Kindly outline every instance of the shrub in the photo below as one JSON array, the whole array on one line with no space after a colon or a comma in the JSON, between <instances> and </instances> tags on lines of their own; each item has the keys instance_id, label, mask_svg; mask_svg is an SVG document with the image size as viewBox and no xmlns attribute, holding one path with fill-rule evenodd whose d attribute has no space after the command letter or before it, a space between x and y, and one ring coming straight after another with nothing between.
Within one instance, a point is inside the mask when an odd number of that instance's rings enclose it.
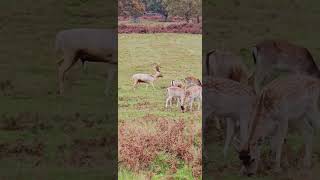
<instances>
[{"instance_id":1,"label":"shrub","mask_svg":"<svg viewBox=\"0 0 320 180\"><path fill-rule=\"evenodd\" d=\"M182 160L187 165L192 168L193 175L198 178L201 174L201 162L202 158L201 151L201 124L197 125L196 123L186 122L183 119L175 121L170 119L160 118L150 120L146 117L144 118L135 120L119 124L119 147L118 151L120 164L129 169L134 171L145 170L149 168L153 165L153 167L161 167L159 172L163 173L163 169L168 169L168 165L173 173L176 170ZM163 155L164 151L167 155Z\"/></svg>"},{"instance_id":2,"label":"shrub","mask_svg":"<svg viewBox=\"0 0 320 180\"><path fill-rule=\"evenodd\" d=\"M182 33L201 34L202 32L202 24L184 23L172 23L174 24L164 25L152 25L137 24L133 25L121 24L118 25L118 32L121 33Z\"/></svg>"}]
</instances>

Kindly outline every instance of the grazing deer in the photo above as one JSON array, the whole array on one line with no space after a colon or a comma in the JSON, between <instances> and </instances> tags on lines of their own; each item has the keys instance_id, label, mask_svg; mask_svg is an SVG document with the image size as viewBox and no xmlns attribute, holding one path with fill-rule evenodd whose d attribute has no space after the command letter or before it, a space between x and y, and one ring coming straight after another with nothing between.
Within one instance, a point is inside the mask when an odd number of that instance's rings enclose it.
<instances>
[{"instance_id":1,"label":"grazing deer","mask_svg":"<svg viewBox=\"0 0 320 180\"><path fill-rule=\"evenodd\" d=\"M202 103L202 87L197 85L194 86L192 86L187 89L186 90L186 102L189 103L189 107L190 111L192 111L192 107L195 100L199 100L198 109L199 111Z\"/></svg>"},{"instance_id":2,"label":"grazing deer","mask_svg":"<svg viewBox=\"0 0 320 180\"><path fill-rule=\"evenodd\" d=\"M185 83L187 88L188 87L195 85L201 86L202 85L201 81L197 78L192 76L189 76L185 78Z\"/></svg>"},{"instance_id":3,"label":"grazing deer","mask_svg":"<svg viewBox=\"0 0 320 180\"><path fill-rule=\"evenodd\" d=\"M184 106L185 94L185 90L182 88L174 86L172 86L167 88L167 96L166 103L165 107L168 108L169 102L171 107L172 106L172 102L173 98L177 98L177 107L180 103L181 110L184 111L184 107L183 104Z\"/></svg>"},{"instance_id":4,"label":"grazing deer","mask_svg":"<svg viewBox=\"0 0 320 180\"><path fill-rule=\"evenodd\" d=\"M251 175L255 174L258 168L258 164L260 159L260 148L259 146L267 135L272 135L272 140L271 149L275 154L275 158L274 171L281 171L280 163L282 148L283 144L288 132L288 125L298 128L302 133L304 137L305 149L305 154L303 162L305 168L310 168L311 164L312 150L312 143L313 133L316 128L320 128L320 115L318 107L320 92L320 84L319 80L311 76L299 75L290 75L274 80L262 89L258 104L251 123L250 124L249 138L245 144L241 148L239 155L241 161L245 168L247 175Z\"/></svg>"},{"instance_id":5,"label":"grazing deer","mask_svg":"<svg viewBox=\"0 0 320 180\"><path fill-rule=\"evenodd\" d=\"M133 82L134 80L133 87L135 89L137 84L142 83L146 83L146 89L148 86L148 84L151 84L154 90L155 88L153 82L160 77L163 77L161 73L160 72L160 67L159 65L155 65L155 73L154 75L138 73L139 74L135 74L132 76Z\"/></svg>"},{"instance_id":6,"label":"grazing deer","mask_svg":"<svg viewBox=\"0 0 320 180\"><path fill-rule=\"evenodd\" d=\"M278 40L266 40L259 43L252 48L252 53L255 65L256 65L254 75L254 83L255 91L259 93L264 83L265 85L272 80L272 74L277 70L286 71L291 73L309 75L320 78L320 72L310 52L306 48L295 45L290 43L286 41Z\"/></svg>"},{"instance_id":7,"label":"grazing deer","mask_svg":"<svg viewBox=\"0 0 320 180\"><path fill-rule=\"evenodd\" d=\"M206 132L206 122L212 113L213 114L222 119L227 118L227 125L226 138L223 153L226 158L229 145L230 145L236 134L240 133L240 147L245 143L248 138L249 120L254 110L256 102L256 96L252 88L235 81L229 79L221 78L215 78L206 76L204 79L204 91L203 95L206 100L203 105L204 112L203 117L203 128ZM240 127L236 127L238 123Z\"/></svg>"},{"instance_id":8,"label":"grazing deer","mask_svg":"<svg viewBox=\"0 0 320 180\"><path fill-rule=\"evenodd\" d=\"M230 79L235 81L240 82L246 85L248 84L249 75L248 70L241 57L230 52L221 50L213 49L206 54L204 73L204 75L213 77Z\"/></svg>"},{"instance_id":9,"label":"grazing deer","mask_svg":"<svg viewBox=\"0 0 320 180\"><path fill-rule=\"evenodd\" d=\"M118 61L117 54L118 56L117 47L117 33L115 29L91 29L82 28L78 29L74 29L64 30L57 33L55 43L55 48L56 52L60 59L57 63L58 67L58 80L59 86L58 93L63 95L64 91L64 83L66 74L74 65L74 64L80 60L81 60L84 66L84 61L90 62L94 62L107 63L107 71L108 77L106 81L106 94L109 94L112 90L113 84L116 79L117 67Z\"/></svg>"}]
</instances>

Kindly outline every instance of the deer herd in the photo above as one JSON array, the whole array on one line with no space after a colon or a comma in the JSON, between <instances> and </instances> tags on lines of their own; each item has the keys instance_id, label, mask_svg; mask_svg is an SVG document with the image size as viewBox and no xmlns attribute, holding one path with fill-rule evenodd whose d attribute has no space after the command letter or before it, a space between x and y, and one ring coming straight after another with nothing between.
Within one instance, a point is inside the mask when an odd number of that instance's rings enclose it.
<instances>
[{"instance_id":1,"label":"deer herd","mask_svg":"<svg viewBox=\"0 0 320 180\"><path fill-rule=\"evenodd\" d=\"M172 80L169 87L165 89L167 95L165 107L167 108L172 105L172 101L175 100L177 101L177 107L181 106L180 107L182 112L183 112L187 109L184 107L189 107L189 110L192 111L194 101L198 101L198 109L199 111L202 103L202 84L200 80L192 76L189 76L184 79L180 80ZM135 74L132 76L133 82L133 89L136 89L137 84L141 83L145 83L147 88L149 84L151 84L153 88L154 89L155 89L153 81L154 82L158 77L163 77L161 74L160 69L160 65L155 63L154 67L155 73L154 75L141 73Z\"/></svg>"},{"instance_id":2,"label":"deer herd","mask_svg":"<svg viewBox=\"0 0 320 180\"><path fill-rule=\"evenodd\" d=\"M203 129L206 134L207 122L211 119L215 120L218 125L220 121L226 121L226 138L223 152L226 157L230 143L234 143L242 165L241 172L247 175L253 175L257 173L260 164L261 146L267 137L271 138L270 144L273 157L275 171L280 171L282 150L289 132L299 131L304 139L305 152L302 164L306 170L312 166L312 148L314 132L320 127L319 99L320 95L320 72L309 50L303 47L281 40L264 40L250 49L254 65L254 71L250 72L240 56L230 52L215 49L208 52L204 60L203 85L199 79L192 76L187 77L181 80L172 80L166 91L167 96L165 104L166 108L173 105L171 101L175 100L183 113L188 108L192 112L193 102L198 101L198 110L200 110L203 95L205 99L203 106ZM59 93L64 93L63 81L68 70L80 59L82 63L89 62L104 62L109 64L108 77L107 82L114 80L117 62L116 32L111 30L87 29L75 29L59 32L56 37L55 48L61 59L58 64ZM154 66L154 75L140 73L132 76L134 90L139 83L151 84L154 90L154 81L161 77L160 64ZM286 72L285 76L280 76L277 72ZM201 92L204 86L204 93Z\"/></svg>"},{"instance_id":3,"label":"deer herd","mask_svg":"<svg viewBox=\"0 0 320 180\"><path fill-rule=\"evenodd\" d=\"M217 120L226 120L226 137L224 151L226 157L228 147L233 141L236 145L235 148L238 153L242 168L240 172L248 176L255 175L258 169L261 165L260 157L261 145L266 142L267 137L271 139L270 143L272 155L273 169L276 173L282 170L281 161L282 150L289 133L295 132L300 132L304 139L304 158L302 162L304 169L308 170L312 164L312 145L314 133L320 126L319 100L320 96L320 72L310 52L305 48L290 43L286 41L276 40L265 40L254 46L251 50L255 66L254 71L250 74L240 57L232 53L219 50L213 50L207 53L205 60L205 70L203 80L204 91L203 95L205 99L203 106L203 123L204 133L207 132L207 122L214 116ZM273 77L278 71L287 72L285 75Z\"/></svg>"}]
</instances>

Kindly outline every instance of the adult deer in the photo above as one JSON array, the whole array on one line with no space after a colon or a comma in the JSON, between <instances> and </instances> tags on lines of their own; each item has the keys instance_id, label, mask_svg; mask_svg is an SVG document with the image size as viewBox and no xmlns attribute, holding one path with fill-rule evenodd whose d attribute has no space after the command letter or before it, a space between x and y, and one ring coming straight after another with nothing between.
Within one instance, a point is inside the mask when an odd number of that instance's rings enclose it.
<instances>
[{"instance_id":1,"label":"adult deer","mask_svg":"<svg viewBox=\"0 0 320 180\"><path fill-rule=\"evenodd\" d=\"M252 88L235 81L229 79L221 78L205 77L204 80L203 91L203 95L205 100L203 106L203 128L205 133L207 128L206 123L211 114L214 114L220 118L227 118L227 132L224 149L223 151L225 156L227 155L228 147L235 136L239 131L240 137L240 146L247 142L248 136L249 121L251 116L254 111L256 100L256 96ZM238 123L240 127L236 127Z\"/></svg>"},{"instance_id":2,"label":"adult deer","mask_svg":"<svg viewBox=\"0 0 320 180\"><path fill-rule=\"evenodd\" d=\"M265 40L255 45L252 49L252 53L255 65L254 80L254 84L255 90L258 94L261 90L263 84L266 84L272 80L272 75L277 71L286 71L291 73L309 75L320 78L320 72L310 52L306 48L281 40Z\"/></svg>"},{"instance_id":3,"label":"adult deer","mask_svg":"<svg viewBox=\"0 0 320 180\"><path fill-rule=\"evenodd\" d=\"M249 137L246 143L244 143L239 154L239 158L241 159L246 171L247 175L253 175L257 171L260 158L260 145L262 144L265 137L271 134L272 138L271 150L275 153L275 158L274 171L281 171L280 163L282 148L283 144L288 132L288 128L289 124L295 127L302 132L304 138L305 148L305 154L303 162L305 168L310 168L311 164L312 150L312 143L313 133L315 129L320 128L320 114L318 106L320 94L320 81L316 78L310 76L300 75L287 75L289 76L276 79L262 89L258 104L256 111L253 115L253 119L250 124L250 130Z\"/></svg>"}]
</instances>

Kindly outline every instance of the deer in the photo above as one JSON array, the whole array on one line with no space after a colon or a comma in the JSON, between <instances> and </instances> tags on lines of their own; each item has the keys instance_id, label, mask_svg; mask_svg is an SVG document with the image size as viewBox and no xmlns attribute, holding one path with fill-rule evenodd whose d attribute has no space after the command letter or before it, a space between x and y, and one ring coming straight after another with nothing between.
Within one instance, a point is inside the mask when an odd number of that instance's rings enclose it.
<instances>
[{"instance_id":1,"label":"deer","mask_svg":"<svg viewBox=\"0 0 320 180\"><path fill-rule=\"evenodd\" d=\"M271 144L271 151L275 154L273 171L280 172L281 168L280 164L282 148L288 133L288 128L293 126L303 134L305 146L305 155L303 161L304 168L307 169L311 167L312 149L312 142L314 131L320 127L320 113L318 107L320 92L320 81L315 77L304 75L291 74L274 80L263 88L259 96L256 110L254 112L250 121L248 138L239 151L239 157L244 168L242 172L249 176L256 174L260 158L260 145L263 143L266 136L272 135Z\"/></svg>"},{"instance_id":2,"label":"deer","mask_svg":"<svg viewBox=\"0 0 320 180\"><path fill-rule=\"evenodd\" d=\"M255 70L253 73L254 88L257 93L259 93L264 84L271 82L273 74L278 70L290 73L308 75L315 77L320 78L320 72L311 54L308 49L288 42L283 40L265 40L258 43L253 47L251 49L252 54L255 66Z\"/></svg>"},{"instance_id":3,"label":"deer","mask_svg":"<svg viewBox=\"0 0 320 180\"><path fill-rule=\"evenodd\" d=\"M204 79L204 91L203 95L206 100L203 105L204 112L203 117L203 130L208 132L206 123L209 119L210 115L213 114L220 118L226 118L227 125L225 145L223 151L224 156L226 158L229 146L236 135L240 135L240 145L236 145L236 151L245 143L248 138L249 123L250 117L254 111L256 104L256 95L254 91L251 87L244 85L236 81L224 78L215 78L207 75Z\"/></svg>"},{"instance_id":4,"label":"deer","mask_svg":"<svg viewBox=\"0 0 320 180\"><path fill-rule=\"evenodd\" d=\"M193 86L192 86L186 89L186 102L189 103L189 110L192 111L193 104L195 100L198 100L199 101L198 106L198 110L199 112L202 102L202 87L197 85Z\"/></svg>"},{"instance_id":5,"label":"deer","mask_svg":"<svg viewBox=\"0 0 320 180\"><path fill-rule=\"evenodd\" d=\"M151 84L153 88L154 89L155 89L154 84L153 82L160 77L163 77L161 73L160 72L160 64L159 66L158 64L154 66L155 74L153 75L149 74L145 74L141 73L135 74L132 76L133 81L134 81L133 85L133 89L135 89L137 85L137 84L142 83L146 83L146 89L150 83Z\"/></svg>"},{"instance_id":6,"label":"deer","mask_svg":"<svg viewBox=\"0 0 320 180\"><path fill-rule=\"evenodd\" d=\"M183 88L185 89L185 80L184 79L182 80L171 80L170 86L173 86ZM179 104L177 97L173 97L172 101L173 100L176 100L177 102L177 106L178 108Z\"/></svg>"},{"instance_id":7,"label":"deer","mask_svg":"<svg viewBox=\"0 0 320 180\"><path fill-rule=\"evenodd\" d=\"M172 106L172 102L173 98L177 98L177 106L180 105L182 111L184 111L184 101L186 96L185 89L179 87L173 86L167 88L167 96L166 103L165 107L168 108L169 102L171 107Z\"/></svg>"},{"instance_id":8,"label":"deer","mask_svg":"<svg viewBox=\"0 0 320 180\"><path fill-rule=\"evenodd\" d=\"M64 84L66 73L73 67L75 63L81 61L84 67L84 62L94 62L105 63L107 64L106 68L108 76L107 76L105 93L108 94L112 91L112 84L115 80L117 69L118 60L117 57L117 33L115 29L94 29L81 28L77 29L70 29L61 31L57 33L55 40L55 51L60 60L57 62L58 68L58 94L64 94Z\"/></svg>"}]
</instances>

